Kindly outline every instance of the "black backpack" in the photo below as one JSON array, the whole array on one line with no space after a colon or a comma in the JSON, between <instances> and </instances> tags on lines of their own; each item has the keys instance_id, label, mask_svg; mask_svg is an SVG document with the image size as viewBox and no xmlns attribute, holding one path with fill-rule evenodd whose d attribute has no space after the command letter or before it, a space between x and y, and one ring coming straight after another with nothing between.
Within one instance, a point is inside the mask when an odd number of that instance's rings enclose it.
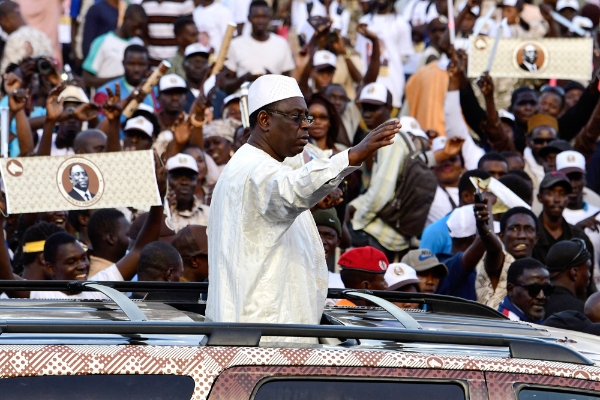
<instances>
[{"instance_id":1,"label":"black backpack","mask_svg":"<svg viewBox=\"0 0 600 400\"><path fill-rule=\"evenodd\" d=\"M408 147L409 153L403 163L401 172L398 174L395 192L392 200L385 205L378 215L381 220L401 234L409 237L420 236L424 228L431 205L434 199L438 184L436 176L420 156L421 152L416 151L412 142L402 131L400 135Z\"/></svg>"}]
</instances>

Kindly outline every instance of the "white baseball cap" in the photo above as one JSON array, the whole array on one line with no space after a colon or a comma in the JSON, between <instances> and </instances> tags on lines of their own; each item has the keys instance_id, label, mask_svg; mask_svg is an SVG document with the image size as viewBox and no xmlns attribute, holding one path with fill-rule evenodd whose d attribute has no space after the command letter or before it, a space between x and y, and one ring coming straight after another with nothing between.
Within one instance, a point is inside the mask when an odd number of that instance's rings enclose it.
<instances>
[{"instance_id":1,"label":"white baseball cap","mask_svg":"<svg viewBox=\"0 0 600 400\"><path fill-rule=\"evenodd\" d=\"M578 12L579 8L579 4L577 0L559 0L556 4L556 11L560 11L566 8L571 8Z\"/></svg>"},{"instance_id":2,"label":"white baseball cap","mask_svg":"<svg viewBox=\"0 0 600 400\"><path fill-rule=\"evenodd\" d=\"M210 48L209 48L205 46L200 43L194 43L192 44L187 46L184 51L184 56L187 57L191 55L197 54L200 53L205 54L208 56L210 52Z\"/></svg>"},{"instance_id":3,"label":"white baseball cap","mask_svg":"<svg viewBox=\"0 0 600 400\"><path fill-rule=\"evenodd\" d=\"M435 138L434 138L431 145L431 148L434 152L440 150L444 149L447 141L447 138L444 136L439 136Z\"/></svg>"},{"instance_id":4,"label":"white baseball cap","mask_svg":"<svg viewBox=\"0 0 600 400\"><path fill-rule=\"evenodd\" d=\"M242 98L241 90L239 90L226 97L223 101L223 106L225 106L231 102L235 100L238 100Z\"/></svg>"},{"instance_id":5,"label":"white baseball cap","mask_svg":"<svg viewBox=\"0 0 600 400\"><path fill-rule=\"evenodd\" d=\"M187 85L184 79L178 75L174 74L167 74L160 78L159 85L159 90L160 92L173 89L187 89Z\"/></svg>"},{"instance_id":6,"label":"white baseball cap","mask_svg":"<svg viewBox=\"0 0 600 400\"><path fill-rule=\"evenodd\" d=\"M564 174L568 174L573 172L586 173L586 166L585 157L580 153L576 151L571 150L567 150L560 153L556 156L556 167L557 171L563 172Z\"/></svg>"},{"instance_id":7,"label":"white baseball cap","mask_svg":"<svg viewBox=\"0 0 600 400\"><path fill-rule=\"evenodd\" d=\"M89 99L83 89L77 86L71 85L67 85L61 92L58 97L58 101L65 100L63 101L67 102L89 103Z\"/></svg>"},{"instance_id":8,"label":"white baseball cap","mask_svg":"<svg viewBox=\"0 0 600 400\"><path fill-rule=\"evenodd\" d=\"M145 112L154 113L155 111L155 109L151 106L145 103L140 103L138 106L138 110L147 111Z\"/></svg>"},{"instance_id":9,"label":"white baseball cap","mask_svg":"<svg viewBox=\"0 0 600 400\"><path fill-rule=\"evenodd\" d=\"M151 138L153 134L153 124L145 118L141 116L136 117L128 119L125 126L124 131L135 130L142 131Z\"/></svg>"},{"instance_id":10,"label":"white baseball cap","mask_svg":"<svg viewBox=\"0 0 600 400\"><path fill-rule=\"evenodd\" d=\"M480 15L480 8L479 6L475 6L470 8L470 12L475 15L478 16ZM467 1L464 1L460 3L458 7L458 11L460 12L466 7L467 3Z\"/></svg>"},{"instance_id":11,"label":"white baseball cap","mask_svg":"<svg viewBox=\"0 0 600 400\"><path fill-rule=\"evenodd\" d=\"M304 98L297 82L294 78L288 77L282 75L268 74L260 77L253 82L249 88L248 97L248 106L250 114L263 107L269 104L289 98L299 97Z\"/></svg>"},{"instance_id":12,"label":"white baseball cap","mask_svg":"<svg viewBox=\"0 0 600 400\"><path fill-rule=\"evenodd\" d=\"M446 223L452 238L466 238L476 234L476 221L473 204L461 207L455 208L450 215Z\"/></svg>"},{"instance_id":13,"label":"white baseball cap","mask_svg":"<svg viewBox=\"0 0 600 400\"><path fill-rule=\"evenodd\" d=\"M313 66L315 70L318 70L332 67L336 69L337 63L337 58L332 52L325 50L319 50L315 52L313 59Z\"/></svg>"},{"instance_id":14,"label":"white baseball cap","mask_svg":"<svg viewBox=\"0 0 600 400\"><path fill-rule=\"evenodd\" d=\"M426 133L422 130L420 125L418 121L413 117L405 116L400 117L400 122L402 126L400 130L404 133L409 133L417 137L422 137L428 140L430 140Z\"/></svg>"},{"instance_id":15,"label":"white baseball cap","mask_svg":"<svg viewBox=\"0 0 600 400\"><path fill-rule=\"evenodd\" d=\"M382 84L377 82L373 82L365 86L362 90L359 97L358 103L366 103L378 105L383 105L388 104L388 91L386 87Z\"/></svg>"},{"instance_id":16,"label":"white baseball cap","mask_svg":"<svg viewBox=\"0 0 600 400\"><path fill-rule=\"evenodd\" d=\"M388 291L395 291L407 285L412 284L419 284L420 281L416 273L415 269L404 263L391 263L388 267L385 273L384 278L388 285Z\"/></svg>"},{"instance_id":17,"label":"white baseball cap","mask_svg":"<svg viewBox=\"0 0 600 400\"><path fill-rule=\"evenodd\" d=\"M198 173L198 167L195 159L191 155L180 153L168 159L166 166L168 171L171 171L177 169L187 169L192 170Z\"/></svg>"},{"instance_id":18,"label":"white baseball cap","mask_svg":"<svg viewBox=\"0 0 600 400\"><path fill-rule=\"evenodd\" d=\"M502 6L508 6L515 7L518 1L519 0L503 0L502 2Z\"/></svg>"}]
</instances>

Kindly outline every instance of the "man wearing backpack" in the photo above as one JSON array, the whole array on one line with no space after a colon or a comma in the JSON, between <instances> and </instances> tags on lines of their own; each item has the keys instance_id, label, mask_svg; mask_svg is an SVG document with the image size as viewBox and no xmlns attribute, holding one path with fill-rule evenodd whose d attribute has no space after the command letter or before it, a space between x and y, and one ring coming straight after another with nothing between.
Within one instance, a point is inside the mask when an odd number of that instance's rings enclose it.
<instances>
[{"instance_id":1,"label":"man wearing backpack","mask_svg":"<svg viewBox=\"0 0 600 400\"><path fill-rule=\"evenodd\" d=\"M376 160L372 170L370 184L366 192L351 202L348 207L346 220L351 222L355 235L355 246L371 246L383 251L391 262L402 257L408 250L411 237L420 235L424 227L428 212L436 191L437 181L430 168L438 162L456 155L461 150L462 139L449 140L447 146L435 154L431 152L423 153L416 151L411 135L404 128L395 136L393 144L377 151ZM377 82L366 85L362 90L357 102L361 107L361 112L368 129L373 129L383 122L390 120L392 109L392 95L383 84Z\"/></svg>"}]
</instances>

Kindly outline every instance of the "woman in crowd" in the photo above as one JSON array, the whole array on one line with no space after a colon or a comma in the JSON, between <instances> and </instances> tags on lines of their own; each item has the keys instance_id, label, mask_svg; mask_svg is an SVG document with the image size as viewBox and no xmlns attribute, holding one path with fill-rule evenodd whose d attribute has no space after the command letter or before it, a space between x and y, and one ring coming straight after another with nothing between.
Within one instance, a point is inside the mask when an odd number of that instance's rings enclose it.
<instances>
[{"instance_id":1,"label":"woman in crowd","mask_svg":"<svg viewBox=\"0 0 600 400\"><path fill-rule=\"evenodd\" d=\"M320 158L328 158L346 148L335 141L338 134L341 121L336 109L334 105L323 95L318 92L312 95L307 103L310 117L311 115L314 119L313 123L309 129L310 141L306 148L307 151L314 153L314 155Z\"/></svg>"},{"instance_id":2,"label":"woman in crowd","mask_svg":"<svg viewBox=\"0 0 600 400\"><path fill-rule=\"evenodd\" d=\"M216 162L219 176L220 174L234 153L233 149L234 135L236 129L240 124L240 122L234 119L228 118L227 119L215 120L205 125L203 131L205 152Z\"/></svg>"}]
</instances>

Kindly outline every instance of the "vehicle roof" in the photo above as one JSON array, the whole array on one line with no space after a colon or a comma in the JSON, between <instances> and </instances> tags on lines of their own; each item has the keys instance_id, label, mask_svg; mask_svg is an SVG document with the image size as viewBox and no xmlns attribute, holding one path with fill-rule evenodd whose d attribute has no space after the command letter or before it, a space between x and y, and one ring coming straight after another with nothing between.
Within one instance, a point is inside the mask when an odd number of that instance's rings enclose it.
<instances>
[{"instance_id":1,"label":"vehicle roof","mask_svg":"<svg viewBox=\"0 0 600 400\"><path fill-rule=\"evenodd\" d=\"M56 299L48 300L12 299L0 300L0 345L17 344L60 344L64 345L89 344L105 345L132 344L181 346L257 346L268 347L381 350L438 355L514 358L525 358L600 365L600 338L586 334L509 320L500 313L476 302L444 296L384 292L330 291L329 296L369 299L382 307L327 307L320 325L313 326L230 324L217 324L204 320L204 305L195 293L189 300L174 300L168 296L162 300L131 301L115 289L101 286L114 301ZM386 296L392 301L400 299L423 302L423 310L400 309L384 299ZM342 341L336 339L321 339L319 344L302 344L289 338L296 335L302 337L336 337L355 338ZM291 343L265 344L261 336L287 336ZM139 291L140 286L133 283L121 283L122 291ZM47 285L42 282L12 285ZM173 288L208 287L197 286L173 286ZM60 283L52 282L52 288L60 287ZM562 355L555 355L564 349L569 350Z\"/></svg>"}]
</instances>

